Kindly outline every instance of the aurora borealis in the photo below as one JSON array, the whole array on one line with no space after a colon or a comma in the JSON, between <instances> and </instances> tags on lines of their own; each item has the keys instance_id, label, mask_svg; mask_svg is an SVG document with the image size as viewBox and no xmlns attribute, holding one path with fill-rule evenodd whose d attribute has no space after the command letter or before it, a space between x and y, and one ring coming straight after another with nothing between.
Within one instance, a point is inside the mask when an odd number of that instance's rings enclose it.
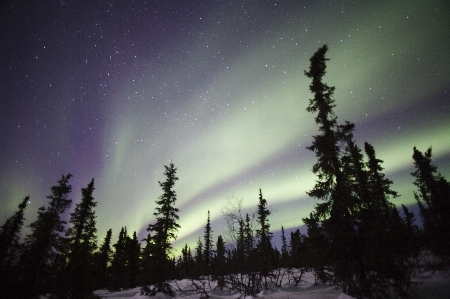
<instances>
[{"instance_id":1,"label":"aurora borealis","mask_svg":"<svg viewBox=\"0 0 450 299\"><path fill-rule=\"evenodd\" d=\"M360 146L366 141L373 145L379 158L384 160L385 175L394 181L393 189L402 194L394 203L413 204L412 150L415 145L422 152L432 145L434 163L445 178L450 176L450 37L450 4L446 1L108 1L60 1L36 4L13 1L1 5L0 142L0 215L1 223L15 211L20 201L29 194L31 201L26 210L26 225L34 220L39 207L47 204L46 196L62 174L73 173L72 209L80 198L80 190L94 177L98 236L100 240L111 227L115 239L122 225L144 237L146 226L154 220L155 199L162 193L157 181L164 181L163 168L171 159L178 169L179 180L175 186L181 227L177 244L194 243L202 233L210 209L214 239L224 231L220 212L228 197L242 197L246 207L256 207L260 187L273 212L270 221L272 230L302 226L301 219L311 212L315 202L304 193L312 187L315 178L310 169L315 161L314 154L306 149L317 131L313 115L306 112L309 97L309 82L304 73L314 52L325 43L329 46L326 83L336 87L335 97L338 122L350 121L356 124L355 138Z\"/></svg>"}]
</instances>

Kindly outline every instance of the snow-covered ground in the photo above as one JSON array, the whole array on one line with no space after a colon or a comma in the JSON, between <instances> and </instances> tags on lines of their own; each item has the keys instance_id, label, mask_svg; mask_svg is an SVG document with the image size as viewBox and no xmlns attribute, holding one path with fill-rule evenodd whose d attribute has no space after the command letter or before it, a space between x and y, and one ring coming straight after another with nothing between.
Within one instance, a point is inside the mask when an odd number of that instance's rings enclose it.
<instances>
[{"instance_id":1,"label":"snow-covered ground","mask_svg":"<svg viewBox=\"0 0 450 299\"><path fill-rule=\"evenodd\" d=\"M353 298L341 292L342 290L331 285L313 285L314 279L312 272L304 274L304 282L300 285L296 287L291 285L285 284L280 288L274 288L268 291L265 291L258 295L258 297L269 299L317 299L321 298L340 299L349 299ZM416 298L421 299L433 299L450 298L450 276L445 274L421 274L416 280L420 282L417 292ZM140 295L140 288L136 288L112 293L105 290L98 290L94 294L106 299L121 298L148 299L149 297ZM239 298L241 294L233 292L217 290L209 290L208 294L211 299L234 299ZM200 294L177 293L177 297L185 299L196 299L200 298ZM177 287L185 287L190 281L185 280L177 282ZM162 299L165 297L163 294L157 294L155 298Z\"/></svg>"}]
</instances>

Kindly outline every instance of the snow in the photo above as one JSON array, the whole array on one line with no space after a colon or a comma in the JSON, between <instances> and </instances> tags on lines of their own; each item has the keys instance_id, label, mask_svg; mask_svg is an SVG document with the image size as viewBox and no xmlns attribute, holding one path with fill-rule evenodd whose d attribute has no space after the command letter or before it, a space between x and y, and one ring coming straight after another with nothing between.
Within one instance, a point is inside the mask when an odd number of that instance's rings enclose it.
<instances>
[{"instance_id":1,"label":"snow","mask_svg":"<svg viewBox=\"0 0 450 299\"><path fill-rule=\"evenodd\" d=\"M245 296L245 298L241 294L228 290L222 291L218 289L214 289L215 283L211 281L210 284L211 288L208 292L208 296L212 299L235 299L240 298L245 299L257 299L259 298L272 299L355 299L341 291L343 290L332 285L314 285L314 278L313 273L309 272L304 275L302 282L296 287L293 285L289 285L285 277L281 288L274 288L262 291L255 296ZM417 298L445 298L450 292L450 275L441 273L422 273L417 278L420 284L417 294ZM140 288L134 288L117 292L110 292L106 290L98 290L93 293L105 299L112 299L117 298L124 299L129 298L146 299L153 298L143 295L140 294ZM175 296L179 299L200 299L200 294L191 292L179 293ZM172 282L173 287L181 289L187 287L191 281L185 279L180 281ZM167 299L172 298L161 293L157 293L154 298L161 299Z\"/></svg>"},{"instance_id":2,"label":"snow","mask_svg":"<svg viewBox=\"0 0 450 299\"><path fill-rule=\"evenodd\" d=\"M342 293L342 290L331 285L314 285L314 278L313 273L305 273L303 281L296 287L287 283L287 275L283 281L284 285L280 288L274 288L262 291L255 296L247 296L243 297L242 294L227 290L222 291L217 289L211 290L208 293L211 299L236 299L240 298L245 299L256 299L260 298L271 299L318 299L322 298L327 299L349 299L353 298ZM148 299L153 298L140 294L140 287L119 292L109 292L106 290L100 290L93 292L102 298L108 299L121 298L119 299L131 298ZM176 288L185 288L191 282L185 279L180 281L174 282L171 284ZM182 294L178 293L177 297L184 299L199 299L201 294ZM161 299L169 299L169 297L159 292L154 298ZM215 283L211 281L211 287L215 288Z\"/></svg>"},{"instance_id":3,"label":"snow","mask_svg":"<svg viewBox=\"0 0 450 299\"><path fill-rule=\"evenodd\" d=\"M341 293L337 299L356 299L353 297L349 296L344 293Z\"/></svg>"}]
</instances>

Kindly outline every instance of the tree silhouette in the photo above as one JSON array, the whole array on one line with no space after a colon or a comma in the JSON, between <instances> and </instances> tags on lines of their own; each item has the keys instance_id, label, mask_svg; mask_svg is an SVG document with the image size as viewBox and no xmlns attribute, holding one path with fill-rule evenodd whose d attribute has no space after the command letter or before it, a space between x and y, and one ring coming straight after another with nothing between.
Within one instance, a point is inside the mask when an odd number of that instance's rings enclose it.
<instances>
[{"instance_id":1,"label":"tree silhouette","mask_svg":"<svg viewBox=\"0 0 450 299\"><path fill-rule=\"evenodd\" d=\"M198 277L204 274L204 265L205 265L203 253L203 244L200 238L200 236L197 241L197 245L194 250L195 271L195 276Z\"/></svg>"},{"instance_id":2,"label":"tree silhouette","mask_svg":"<svg viewBox=\"0 0 450 299\"><path fill-rule=\"evenodd\" d=\"M16 264L19 257L19 253L22 248L21 244L19 244L20 235L20 231L23 225L24 219L24 211L30 196L26 196L18 207L19 209L9 218L5 222L0 228L0 293L7 297L14 297L14 292L10 290L13 289L18 288L17 283L17 279L18 273L16 273Z\"/></svg>"},{"instance_id":3,"label":"tree silhouette","mask_svg":"<svg viewBox=\"0 0 450 299\"><path fill-rule=\"evenodd\" d=\"M213 276L217 281L217 285L222 291L225 285L225 281L224 277L227 273L226 266L227 268L226 261L226 254L225 243L221 235L219 235L216 244L216 255L214 259L214 272Z\"/></svg>"},{"instance_id":4,"label":"tree silhouette","mask_svg":"<svg viewBox=\"0 0 450 299\"><path fill-rule=\"evenodd\" d=\"M129 271L129 283L127 287L130 288L136 287L137 283L138 283L139 271L140 271L139 266L139 259L141 248L137 238L136 232L134 232L132 238L127 238L128 263Z\"/></svg>"},{"instance_id":5,"label":"tree silhouette","mask_svg":"<svg viewBox=\"0 0 450 299\"><path fill-rule=\"evenodd\" d=\"M98 276L97 281L97 288L104 288L108 286L109 273L109 269L112 257L111 241L112 237L112 229L109 229L107 232L103 242L99 249L99 251L95 254L96 272Z\"/></svg>"},{"instance_id":6,"label":"tree silhouette","mask_svg":"<svg viewBox=\"0 0 450 299\"><path fill-rule=\"evenodd\" d=\"M203 255L205 270L206 272L203 274L209 274L210 271L212 266L213 256L213 243L212 232L210 221L210 211L208 210L207 224L206 225L204 231L204 250Z\"/></svg>"},{"instance_id":7,"label":"tree silhouette","mask_svg":"<svg viewBox=\"0 0 450 299\"><path fill-rule=\"evenodd\" d=\"M259 241L257 245L258 256L260 260L257 262L264 280L264 287L268 290L268 283L267 279L270 275L270 271L273 266L272 260L273 252L271 242L272 234L270 231L270 226L268 218L271 213L267 206L267 201L263 197L261 189L260 188L259 197L259 202L257 206L256 217L256 221L259 226L256 230L256 237Z\"/></svg>"},{"instance_id":8,"label":"tree silhouette","mask_svg":"<svg viewBox=\"0 0 450 299\"><path fill-rule=\"evenodd\" d=\"M430 148L423 153L414 146L413 153L414 165L416 170L410 174L415 178L414 184L418 190L414 194L420 210L420 215L423 222L423 238L424 244L432 253L437 260L428 266L437 269L448 268L450 264L450 184L441 174L437 172L437 167L432 164L432 149Z\"/></svg>"},{"instance_id":9,"label":"tree silhouette","mask_svg":"<svg viewBox=\"0 0 450 299\"><path fill-rule=\"evenodd\" d=\"M98 205L94 200L93 193L94 189L94 180L93 178L86 188L81 189L82 196L81 200L76 206L74 212L70 214L71 216L69 223L71 225L66 234L68 246L68 265L63 274L64 283L59 293L63 294L62 298L85 298L91 295L95 288L95 284L94 252L97 248L97 241L96 217L94 208Z\"/></svg>"},{"instance_id":10,"label":"tree silhouette","mask_svg":"<svg viewBox=\"0 0 450 299\"><path fill-rule=\"evenodd\" d=\"M127 231L126 227L122 227L117 241L113 246L115 249L111 263L111 276L109 284L109 289L112 291L117 291L123 288L127 288L129 284L128 251L128 238Z\"/></svg>"},{"instance_id":11,"label":"tree silhouette","mask_svg":"<svg viewBox=\"0 0 450 299\"><path fill-rule=\"evenodd\" d=\"M322 79L326 72L326 53L328 49L325 44L312 56L309 71L304 74L313 80L309 88L314 95L306 111L318 113L315 120L319 127L319 134L314 136L312 145L307 148L315 152L317 159L312 171L317 175L316 185L307 194L322 201L309 216L303 220L308 229L308 236L305 241L308 251L309 262L314 271L318 281L331 281L341 286L345 293L357 297L373 297L382 298L388 296L391 285L400 296L404 296L408 293L411 282L411 271L415 266L413 262L415 254L414 250L405 251L396 246L395 241L405 246L410 245L410 240L398 235L407 231L408 222L400 218L389 198L396 198L398 194L390 189L391 181L382 173L381 160L376 158L374 148L365 142L365 151L369 161L364 162L363 155L353 139L354 124L347 122L339 126L333 111L335 106L333 96L335 88L323 83ZM410 238L414 238L414 233L408 234Z\"/></svg>"},{"instance_id":12,"label":"tree silhouette","mask_svg":"<svg viewBox=\"0 0 450 299\"><path fill-rule=\"evenodd\" d=\"M72 188L68 183L72 176L70 173L58 180L58 185L51 187L51 195L47 196L50 202L48 207L39 207L37 220L30 224L31 233L26 236L24 243L25 248L18 265L20 274L16 282L22 286L18 290L20 297L25 298L37 297L40 294L44 294L50 291L58 278L57 275L61 271L64 248L65 240L63 235L66 222L60 218L70 206L73 201L67 196L71 192Z\"/></svg>"},{"instance_id":13,"label":"tree silhouette","mask_svg":"<svg viewBox=\"0 0 450 299\"><path fill-rule=\"evenodd\" d=\"M29 196L26 196L18 206L18 211L14 213L11 217L6 220L4 224L0 228L0 277L4 276L3 275L3 271L4 263L6 259L14 259L14 251L17 251L19 246L20 232L23 225L24 220L24 211L26 207L29 200Z\"/></svg>"},{"instance_id":14,"label":"tree silhouette","mask_svg":"<svg viewBox=\"0 0 450 299\"><path fill-rule=\"evenodd\" d=\"M157 292L162 292L168 294L173 295L172 287L166 282L170 276L169 270L171 266L169 258L169 254L172 248L171 242L176 239L179 226L177 222L180 217L176 214L180 211L175 207L176 197L176 191L173 189L178 177L176 177L176 166L171 162L170 165L165 167L164 175L166 176L166 181L162 182L158 182L163 191L163 193L156 202L157 206L155 210L154 216L156 216L156 223L148 226L147 231L154 233L151 240L154 245L152 254L155 271L159 274L155 276L154 289L152 290L145 286L142 290L143 293L150 294L154 294Z\"/></svg>"}]
</instances>

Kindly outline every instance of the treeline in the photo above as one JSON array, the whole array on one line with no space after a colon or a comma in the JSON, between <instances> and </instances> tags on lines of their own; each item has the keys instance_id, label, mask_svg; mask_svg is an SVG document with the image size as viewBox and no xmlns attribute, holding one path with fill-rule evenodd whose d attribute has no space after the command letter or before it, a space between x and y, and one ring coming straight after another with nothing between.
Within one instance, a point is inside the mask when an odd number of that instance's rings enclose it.
<instances>
[{"instance_id":1,"label":"treeline","mask_svg":"<svg viewBox=\"0 0 450 299\"><path fill-rule=\"evenodd\" d=\"M177 197L174 187L177 179L174 163L164 167L165 182L159 182L163 194L156 200L155 223L148 225L146 238L139 242L135 231L131 236L125 227L121 227L116 244L112 244L113 231L109 230L99 246L97 238L94 191L94 178L82 191L82 196L67 224L62 217L73 202L69 199L71 174L64 175L51 190L48 205L38 209L37 218L30 226L30 233L22 238L20 234L24 221L24 213L29 197L25 197L14 214L0 227L0 293L7 298L36 298L47 293L56 298L91 298L95 289L106 288L113 291L140 286L143 294L154 295L158 292L174 295L177 290L168 281L176 279L190 279L192 289L207 297L205 281L215 281L220 289L233 289L250 296L273 286L281 286L281 280L287 277L292 284L298 285L306 271L313 271L317 283L331 283L342 287L345 293L358 298L368 297L373 298L408 297L414 285L414 274L420 270L448 270L450 266L450 185L433 164L431 148L424 152L413 147L415 198L418 204L423 227L419 228L414 223L414 215L403 205L400 212L390 200L398 196L391 188L392 182L384 176L381 160L377 158L374 147L366 142L363 149L358 147L353 137L355 125L349 122L339 125L333 110L335 106L333 97L334 89L321 81L326 72L327 47L323 46L310 58L311 66L304 74L312 80L310 89L314 97L310 99L307 111L315 114L319 131L308 148L316 154L317 160L312 170L317 175L316 184L307 195L320 200L308 217L302 219L307 229L307 235L294 230L287 239L282 226L281 249L273 247L269 219L271 213L260 188L258 204L254 211L243 212L240 198L231 199L222 211L226 225L226 234L214 238L208 210L203 236L199 237L195 248L184 245L178 258L174 257L172 242L177 238L179 212L175 205Z\"/></svg>"},{"instance_id":2,"label":"treeline","mask_svg":"<svg viewBox=\"0 0 450 299\"><path fill-rule=\"evenodd\" d=\"M159 183L164 192L156 202L157 206L155 210L156 222L148 226L148 234L145 247L141 249L141 245L137 239L136 232L130 237L125 226L121 230L116 243L111 245L112 229L108 230L102 244L98 248L95 209L97 203L93 198L94 179L82 190L82 198L70 215L69 223L63 220L65 212L70 208L72 201L69 197L72 188L69 182L71 174L63 175L56 186L52 186L48 206L39 207L36 221L30 224L30 234L26 235L23 243L19 243L21 230L24 220L24 213L29 197L24 198L19 206L19 210L0 227L0 293L2 298L37 298L41 295L50 294L51 298L94 298L93 290L105 288L115 291L140 285L146 286L142 291L151 294L158 292L173 293L166 281L172 277L170 251L172 249L171 242L176 238L178 211L174 206L176 195L173 187L177 179L175 166L172 162L165 170L166 181Z\"/></svg>"}]
</instances>

